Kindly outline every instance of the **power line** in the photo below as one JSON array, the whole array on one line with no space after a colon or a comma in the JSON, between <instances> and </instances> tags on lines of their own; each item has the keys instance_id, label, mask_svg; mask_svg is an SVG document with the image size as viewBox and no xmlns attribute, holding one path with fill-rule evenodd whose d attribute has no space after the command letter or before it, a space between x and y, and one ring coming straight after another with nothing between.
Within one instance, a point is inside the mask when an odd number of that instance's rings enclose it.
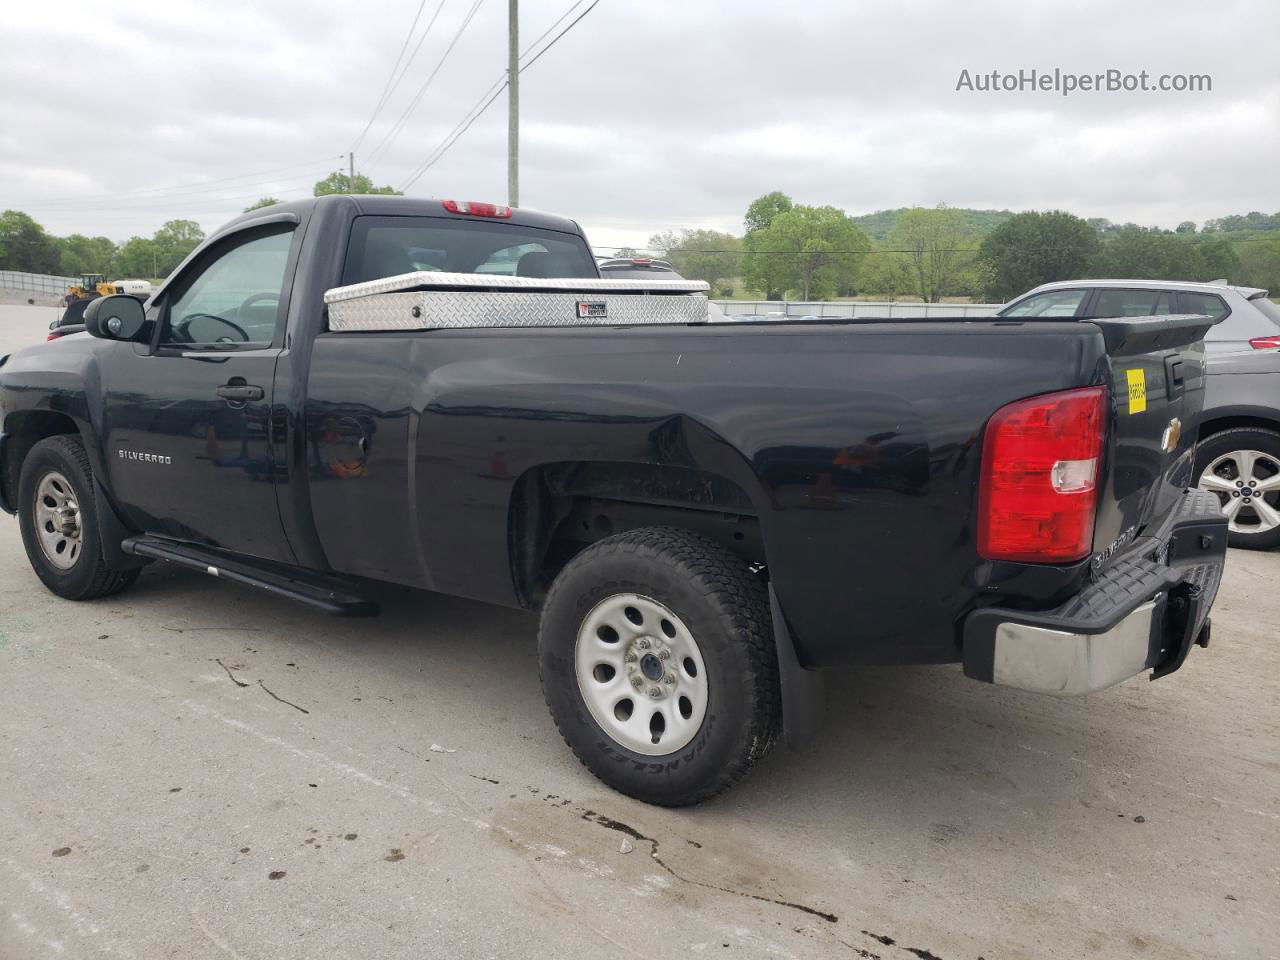
<instances>
[{"instance_id":1,"label":"power line","mask_svg":"<svg viewBox=\"0 0 1280 960\"><path fill-rule=\"evenodd\" d=\"M279 185L315 179L316 173L312 172L293 176L274 178L268 180L245 183L224 184L204 189L166 194L155 194L136 197L137 203L122 203L120 198L110 201L99 201L53 205L35 204L36 208L50 209L58 211L126 209L153 201L161 201L167 203L179 203L189 199L198 202L206 198L203 194L222 192L228 189L240 189L272 187L279 190L298 189L294 187L284 187Z\"/></svg>"},{"instance_id":2,"label":"power line","mask_svg":"<svg viewBox=\"0 0 1280 960\"><path fill-rule=\"evenodd\" d=\"M64 197L48 202L57 205L78 205L83 203L104 200L113 200L125 197L176 191L183 192L198 192L201 187L260 176L272 173L332 163L333 159L340 159L336 157L317 159L305 162L243 174L192 183L158 187L139 188L131 191L121 191L75 198Z\"/></svg>"},{"instance_id":3,"label":"power line","mask_svg":"<svg viewBox=\"0 0 1280 960\"><path fill-rule=\"evenodd\" d=\"M475 106L437 146L423 163L402 186L401 191L404 192L426 173L489 107L508 86L505 80L498 83L496 89L491 88L492 92L485 95L488 99L482 97L483 107L477 100L478 111Z\"/></svg>"},{"instance_id":4,"label":"power line","mask_svg":"<svg viewBox=\"0 0 1280 960\"><path fill-rule=\"evenodd\" d=\"M527 56L530 50L534 48L544 39L562 22L573 12L573 10L587 0L575 0L565 12L556 20L536 39L521 53L521 59Z\"/></svg>"},{"instance_id":5,"label":"power line","mask_svg":"<svg viewBox=\"0 0 1280 960\"><path fill-rule=\"evenodd\" d=\"M377 103L365 127L350 148L351 152L360 146L375 120L392 95L419 52L425 40L430 33L447 0L440 1L408 60L404 62L404 68L399 70L405 52L412 37L427 1L421 0L409 29Z\"/></svg>"},{"instance_id":6,"label":"power line","mask_svg":"<svg viewBox=\"0 0 1280 960\"><path fill-rule=\"evenodd\" d=\"M428 156L403 185L402 191L406 190L415 183L436 163L488 108L506 88L507 82L500 78L473 106ZM585 10L558 34L530 60L521 66L518 73L522 74L591 11L601 0L594 0ZM561 22L585 0L577 0L555 23L527 48L522 59Z\"/></svg>"},{"instance_id":7,"label":"power line","mask_svg":"<svg viewBox=\"0 0 1280 960\"><path fill-rule=\"evenodd\" d=\"M187 210L200 207L206 204L215 205L231 201L262 198L263 193L260 189L253 192L228 196L202 197L191 200L179 199L163 200L153 203L148 198L130 206L117 206L85 209L86 214L98 215L114 213L127 213L131 211L178 210ZM305 190L310 194L310 188L299 185L276 191L274 193L287 194ZM74 212L60 210L52 212L62 215ZM42 208L32 207L37 210Z\"/></svg>"},{"instance_id":8,"label":"power line","mask_svg":"<svg viewBox=\"0 0 1280 960\"><path fill-rule=\"evenodd\" d=\"M521 67L520 72L522 72L530 67L549 50L579 22L597 6L600 0L593 0L590 6L571 22L536 55L526 64Z\"/></svg>"},{"instance_id":9,"label":"power line","mask_svg":"<svg viewBox=\"0 0 1280 960\"><path fill-rule=\"evenodd\" d=\"M484 0L475 0L440 59L396 122L370 154L367 164L375 163L378 156L383 155L399 135L405 124L429 88L477 12Z\"/></svg>"}]
</instances>

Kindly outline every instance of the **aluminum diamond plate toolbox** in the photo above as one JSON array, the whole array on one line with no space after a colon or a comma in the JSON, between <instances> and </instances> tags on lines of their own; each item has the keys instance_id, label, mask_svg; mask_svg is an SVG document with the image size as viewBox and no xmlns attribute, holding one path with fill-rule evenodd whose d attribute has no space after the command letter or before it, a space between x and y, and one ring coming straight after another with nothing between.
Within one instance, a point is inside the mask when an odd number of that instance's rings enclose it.
<instances>
[{"instance_id":1,"label":"aluminum diamond plate toolbox","mask_svg":"<svg viewBox=\"0 0 1280 960\"><path fill-rule=\"evenodd\" d=\"M324 294L329 314L329 329L335 332L446 329L494 327L579 326L708 323L707 283L688 281L650 281L585 278L539 278L433 272L417 272L331 289Z\"/></svg>"}]
</instances>

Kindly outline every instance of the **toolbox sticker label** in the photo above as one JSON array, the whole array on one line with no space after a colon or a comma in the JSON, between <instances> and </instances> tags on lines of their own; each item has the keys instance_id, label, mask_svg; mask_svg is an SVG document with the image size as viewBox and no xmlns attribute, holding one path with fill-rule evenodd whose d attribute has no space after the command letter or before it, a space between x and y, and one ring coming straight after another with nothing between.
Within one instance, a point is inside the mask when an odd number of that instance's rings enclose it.
<instances>
[{"instance_id":1,"label":"toolbox sticker label","mask_svg":"<svg viewBox=\"0 0 1280 960\"><path fill-rule=\"evenodd\" d=\"M1126 371L1129 403L1129 414L1136 414L1146 411L1146 390L1145 373L1143 369L1130 369Z\"/></svg>"}]
</instances>

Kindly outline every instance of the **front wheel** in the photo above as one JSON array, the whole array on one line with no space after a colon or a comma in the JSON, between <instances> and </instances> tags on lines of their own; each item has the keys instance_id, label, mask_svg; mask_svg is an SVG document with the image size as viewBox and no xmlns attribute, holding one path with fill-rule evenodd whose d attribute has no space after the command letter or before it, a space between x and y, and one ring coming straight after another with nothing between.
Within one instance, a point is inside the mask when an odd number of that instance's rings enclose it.
<instances>
[{"instance_id":1,"label":"front wheel","mask_svg":"<svg viewBox=\"0 0 1280 960\"><path fill-rule=\"evenodd\" d=\"M1196 487L1216 494L1228 519L1228 543L1234 547L1264 549L1280 546L1280 434L1261 428L1243 427L1230 429L1211 435L1197 447Z\"/></svg>"},{"instance_id":2,"label":"front wheel","mask_svg":"<svg viewBox=\"0 0 1280 960\"><path fill-rule=\"evenodd\" d=\"M546 600L539 637L540 672L546 700L560 733L584 765L603 782L632 797L663 806L689 805L710 798L740 780L771 749L780 725L779 685L766 588L743 560L704 537L679 529L643 528L603 539L576 556L558 576Z\"/></svg>"},{"instance_id":3,"label":"front wheel","mask_svg":"<svg viewBox=\"0 0 1280 960\"><path fill-rule=\"evenodd\" d=\"M115 593L130 585L137 578L138 570L117 571L106 565L99 540L91 466L79 437L59 435L44 439L33 446L22 463L18 487L18 511L21 534L30 563L38 577L53 593L70 600L89 600Z\"/></svg>"}]
</instances>

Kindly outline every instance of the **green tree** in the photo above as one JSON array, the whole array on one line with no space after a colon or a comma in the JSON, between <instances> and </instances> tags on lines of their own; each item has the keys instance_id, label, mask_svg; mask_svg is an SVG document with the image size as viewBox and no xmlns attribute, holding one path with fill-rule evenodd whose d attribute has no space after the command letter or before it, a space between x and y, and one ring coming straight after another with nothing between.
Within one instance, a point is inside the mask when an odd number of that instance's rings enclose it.
<instances>
[{"instance_id":1,"label":"green tree","mask_svg":"<svg viewBox=\"0 0 1280 960\"><path fill-rule=\"evenodd\" d=\"M154 235L153 239L157 261L158 277L165 277L176 268L204 239L204 235L197 222L189 220L172 220L165 223Z\"/></svg>"},{"instance_id":2,"label":"green tree","mask_svg":"<svg viewBox=\"0 0 1280 960\"><path fill-rule=\"evenodd\" d=\"M1208 280L1225 278L1235 280L1240 270L1241 264L1235 247L1225 238L1218 237L1204 240L1194 245L1202 261L1201 275Z\"/></svg>"},{"instance_id":3,"label":"green tree","mask_svg":"<svg viewBox=\"0 0 1280 960\"><path fill-rule=\"evenodd\" d=\"M1180 223L1175 230L1176 233L1181 234L1195 234L1197 229L1196 222L1187 220Z\"/></svg>"},{"instance_id":4,"label":"green tree","mask_svg":"<svg viewBox=\"0 0 1280 960\"><path fill-rule=\"evenodd\" d=\"M861 293L892 299L913 289L911 278L907 272L905 260L900 256L873 247L863 259L856 277L856 287Z\"/></svg>"},{"instance_id":5,"label":"green tree","mask_svg":"<svg viewBox=\"0 0 1280 960\"><path fill-rule=\"evenodd\" d=\"M344 172L336 171L314 185L313 195L318 197L327 195L346 194L366 195L370 194L393 195L402 195L402 192L389 186L375 187L371 179L363 174L356 174L353 178Z\"/></svg>"},{"instance_id":6,"label":"green tree","mask_svg":"<svg viewBox=\"0 0 1280 960\"><path fill-rule=\"evenodd\" d=\"M1225 238L1215 237L1197 243L1181 236L1138 230L1122 230L1105 242L1094 260L1093 273L1099 277L1204 281L1222 278L1230 279L1239 270L1239 261L1234 250Z\"/></svg>"},{"instance_id":7,"label":"green tree","mask_svg":"<svg viewBox=\"0 0 1280 960\"><path fill-rule=\"evenodd\" d=\"M1016 214L998 227L982 241L977 258L988 272L983 294L990 299L1004 301L1043 283L1081 278L1085 276L1100 246L1097 232L1089 222L1063 211L1031 212Z\"/></svg>"},{"instance_id":8,"label":"green tree","mask_svg":"<svg viewBox=\"0 0 1280 960\"><path fill-rule=\"evenodd\" d=\"M799 205L775 214L768 226L752 230L746 238L745 276L749 286L768 291L794 291L804 300L831 296L842 284L851 285L863 255L870 247L870 240L842 211L830 206L816 207Z\"/></svg>"},{"instance_id":9,"label":"green tree","mask_svg":"<svg viewBox=\"0 0 1280 960\"><path fill-rule=\"evenodd\" d=\"M926 302L940 302L943 296L957 292L965 274L973 269L975 257L971 249L975 239L960 211L940 205L936 208L912 208L900 215L887 240L889 248L902 251L898 256L902 258L912 282L913 292Z\"/></svg>"},{"instance_id":10,"label":"green tree","mask_svg":"<svg viewBox=\"0 0 1280 960\"><path fill-rule=\"evenodd\" d=\"M115 279L126 278L162 278L168 271L161 271L157 247L152 239L134 236L118 248L114 264Z\"/></svg>"},{"instance_id":11,"label":"green tree","mask_svg":"<svg viewBox=\"0 0 1280 960\"><path fill-rule=\"evenodd\" d=\"M60 268L60 251L57 242L45 232L44 228L26 213L14 210L6 210L0 216L0 269L46 274L57 274Z\"/></svg>"},{"instance_id":12,"label":"green tree","mask_svg":"<svg viewBox=\"0 0 1280 960\"><path fill-rule=\"evenodd\" d=\"M715 293L724 282L741 274L742 240L730 234L708 229L685 229L677 233L670 231L652 236L649 241L650 247L663 252L664 258L669 260L677 272L689 279L706 281Z\"/></svg>"},{"instance_id":13,"label":"green tree","mask_svg":"<svg viewBox=\"0 0 1280 960\"><path fill-rule=\"evenodd\" d=\"M745 215L746 234L769 227L774 219L779 213L790 211L794 207L793 200L780 191L774 191L758 198L751 203Z\"/></svg>"},{"instance_id":14,"label":"green tree","mask_svg":"<svg viewBox=\"0 0 1280 960\"><path fill-rule=\"evenodd\" d=\"M1243 285L1267 289L1273 294L1280 294L1280 235L1271 238L1236 244L1234 248L1239 261L1239 269L1232 278Z\"/></svg>"},{"instance_id":15,"label":"green tree","mask_svg":"<svg viewBox=\"0 0 1280 960\"><path fill-rule=\"evenodd\" d=\"M116 254L116 245L106 237L89 237L79 234L73 234L67 237L58 239L60 271L63 275L74 276L89 272L111 274L114 269L114 258Z\"/></svg>"},{"instance_id":16,"label":"green tree","mask_svg":"<svg viewBox=\"0 0 1280 960\"><path fill-rule=\"evenodd\" d=\"M245 213L264 208L281 203L278 198L268 196L263 197L244 209Z\"/></svg>"}]
</instances>

